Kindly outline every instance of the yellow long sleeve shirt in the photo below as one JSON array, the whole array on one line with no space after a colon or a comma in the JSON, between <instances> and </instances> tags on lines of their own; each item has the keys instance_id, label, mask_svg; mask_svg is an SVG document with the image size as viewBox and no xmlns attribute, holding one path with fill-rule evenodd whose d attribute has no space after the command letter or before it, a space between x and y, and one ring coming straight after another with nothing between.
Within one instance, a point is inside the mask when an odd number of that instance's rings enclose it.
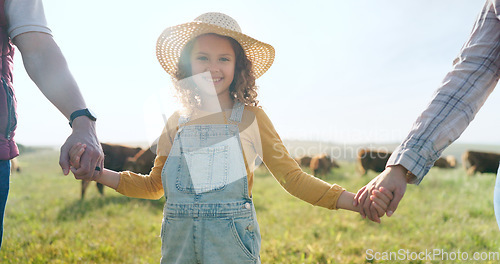
<instances>
[{"instance_id":1,"label":"yellow long sleeve shirt","mask_svg":"<svg viewBox=\"0 0 500 264\"><path fill-rule=\"evenodd\" d=\"M257 158L259 157L282 187L291 194L313 205L332 209L336 209L337 200L344 189L336 184L330 184L324 181L304 172L288 152L269 118L261 108L249 106L245 106L244 114L240 123L238 124L247 173L249 195L251 195L253 184ZM169 119L163 132L158 141L157 155L151 172L147 175L138 174L128 171L121 172L117 192L132 197L150 199L160 199L164 194L161 178L161 173L169 153L178 128L179 113L175 113ZM201 114L192 117L186 125L203 124L216 124L228 121L226 117L230 115L230 111L213 114Z\"/></svg>"}]
</instances>

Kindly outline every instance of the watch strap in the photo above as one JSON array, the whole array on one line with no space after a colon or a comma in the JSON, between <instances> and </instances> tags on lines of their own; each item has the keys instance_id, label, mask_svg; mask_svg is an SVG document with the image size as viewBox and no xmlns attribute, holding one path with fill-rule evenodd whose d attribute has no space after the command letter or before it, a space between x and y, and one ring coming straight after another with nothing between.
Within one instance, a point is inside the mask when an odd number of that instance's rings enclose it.
<instances>
[{"instance_id":1,"label":"watch strap","mask_svg":"<svg viewBox=\"0 0 500 264\"><path fill-rule=\"evenodd\" d=\"M86 109L82 109L74 111L70 116L70 119L69 124L71 128L74 120L78 117L83 116L87 116L90 120L95 121L96 121L96 117L92 115L88 108L84 108Z\"/></svg>"}]
</instances>

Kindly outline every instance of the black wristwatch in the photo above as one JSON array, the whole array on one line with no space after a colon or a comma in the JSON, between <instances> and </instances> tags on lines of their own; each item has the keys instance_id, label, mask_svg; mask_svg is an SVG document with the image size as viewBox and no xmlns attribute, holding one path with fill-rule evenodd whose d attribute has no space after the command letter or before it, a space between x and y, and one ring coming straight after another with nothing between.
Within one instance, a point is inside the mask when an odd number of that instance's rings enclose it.
<instances>
[{"instance_id":1,"label":"black wristwatch","mask_svg":"<svg viewBox=\"0 0 500 264\"><path fill-rule=\"evenodd\" d=\"M73 123L74 119L80 116L86 116L92 121L96 121L96 119L97 119L95 115L90 109L86 108L86 109L77 110L73 112L70 116L70 119L69 124L71 128Z\"/></svg>"}]
</instances>

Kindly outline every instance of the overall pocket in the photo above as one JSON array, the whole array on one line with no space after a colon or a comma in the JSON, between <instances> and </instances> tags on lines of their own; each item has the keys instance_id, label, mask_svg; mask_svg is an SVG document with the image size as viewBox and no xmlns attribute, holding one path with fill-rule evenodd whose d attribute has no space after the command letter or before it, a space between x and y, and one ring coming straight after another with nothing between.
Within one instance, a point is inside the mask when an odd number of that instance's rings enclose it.
<instances>
[{"instance_id":1,"label":"overall pocket","mask_svg":"<svg viewBox=\"0 0 500 264\"><path fill-rule=\"evenodd\" d=\"M205 222L203 239L204 257L208 263L256 263L259 257L259 236L255 233L259 230L254 229L255 225L251 219L247 218L221 218L217 219L212 219Z\"/></svg>"},{"instance_id":2,"label":"overall pocket","mask_svg":"<svg viewBox=\"0 0 500 264\"><path fill-rule=\"evenodd\" d=\"M176 187L180 191L188 193L195 193L197 194L222 190L228 184L228 146L218 146L198 148L183 148L181 151L181 158L179 166L179 171L177 175Z\"/></svg>"},{"instance_id":3,"label":"overall pocket","mask_svg":"<svg viewBox=\"0 0 500 264\"><path fill-rule=\"evenodd\" d=\"M256 229L259 226L251 219L233 219L230 223L230 228L233 235L234 241L246 255L255 260L259 255L260 245L259 247L259 242L255 233L260 231Z\"/></svg>"}]
</instances>

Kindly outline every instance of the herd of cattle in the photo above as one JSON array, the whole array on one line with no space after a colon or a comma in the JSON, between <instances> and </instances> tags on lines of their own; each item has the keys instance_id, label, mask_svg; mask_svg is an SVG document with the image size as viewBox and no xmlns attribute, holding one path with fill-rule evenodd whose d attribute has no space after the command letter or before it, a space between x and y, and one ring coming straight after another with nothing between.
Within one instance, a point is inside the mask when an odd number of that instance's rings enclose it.
<instances>
[{"instance_id":1,"label":"herd of cattle","mask_svg":"<svg viewBox=\"0 0 500 264\"><path fill-rule=\"evenodd\" d=\"M148 174L152 169L156 155L154 150L155 144L150 148L145 149L116 144L101 143L103 151L105 156L104 167L111 170L118 171L125 171L127 170L143 174ZM500 154L474 151L465 151L462 156L462 161L465 169L468 175L473 175L477 172L484 173L497 173L499 166L500 158ZM366 149L363 149L358 152L357 159L358 168L361 174L366 175L369 170L380 172L384 170L391 153ZM311 156L304 156L296 159L297 163L304 168L309 168L314 176L321 177L329 173L334 168L339 168L339 164L333 159L325 154ZM458 165L454 156L440 157L435 163L433 167L446 168L454 168ZM83 199L87 188L90 182L86 181L82 181L81 198ZM20 171L17 161L13 159L12 166L12 171ZM97 187L102 196L104 190L103 185L97 182Z\"/></svg>"},{"instance_id":2,"label":"herd of cattle","mask_svg":"<svg viewBox=\"0 0 500 264\"><path fill-rule=\"evenodd\" d=\"M462 161L468 176L473 176L476 172L485 173L497 173L500 161L500 154L474 151L465 151L462 157ZM392 153L388 152L365 149L361 149L358 153L357 160L358 169L362 175L366 175L369 169L376 172L382 172L385 168L387 162ZM312 156L304 156L296 159L297 163L302 167L309 167L311 171L314 175L319 176L329 173L332 168L338 168L339 166L337 162L324 154ZM457 162L454 156L450 155L445 157L441 157L434 163L434 167L445 168L454 168L457 166Z\"/></svg>"}]
</instances>

